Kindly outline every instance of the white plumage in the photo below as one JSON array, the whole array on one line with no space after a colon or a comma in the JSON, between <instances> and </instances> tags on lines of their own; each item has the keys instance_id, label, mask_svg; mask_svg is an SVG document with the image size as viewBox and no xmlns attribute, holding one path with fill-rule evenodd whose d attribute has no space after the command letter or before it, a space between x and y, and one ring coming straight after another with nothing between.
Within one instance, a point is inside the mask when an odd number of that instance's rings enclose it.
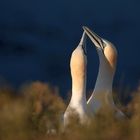
<instances>
[{"instance_id":1,"label":"white plumage","mask_svg":"<svg viewBox=\"0 0 140 140\"><path fill-rule=\"evenodd\" d=\"M114 45L110 42L100 37L95 33L88 28L87 27L83 27L84 31L80 42L76 49L72 52L70 63L71 74L72 80L72 94L70 102L64 114L64 126L66 126L69 124L71 116L75 115L76 116L78 117L81 124L88 124L92 118L98 112L103 108L106 108L114 112L115 116L118 118L124 118L125 116L116 106L114 103L112 93L112 87L114 75L116 70L117 58L117 51ZM86 34L91 40L94 44L96 48L99 58L99 69L95 87L92 94L90 98L86 102L86 75L87 69L86 44Z\"/></svg>"},{"instance_id":2,"label":"white plumage","mask_svg":"<svg viewBox=\"0 0 140 140\"><path fill-rule=\"evenodd\" d=\"M83 27L84 30L88 36L94 44L97 50L97 51L99 58L99 69L97 78L96 82L95 87L91 96L87 102L89 108L93 114L97 114L95 113L101 110L100 109L104 107L105 108L110 109L116 113L114 114L118 117L124 117L125 115L118 109L114 103L112 95L112 88L113 80L116 68L117 58L117 51L114 45L110 42L100 37L95 33L88 28L87 27Z\"/></svg>"}]
</instances>

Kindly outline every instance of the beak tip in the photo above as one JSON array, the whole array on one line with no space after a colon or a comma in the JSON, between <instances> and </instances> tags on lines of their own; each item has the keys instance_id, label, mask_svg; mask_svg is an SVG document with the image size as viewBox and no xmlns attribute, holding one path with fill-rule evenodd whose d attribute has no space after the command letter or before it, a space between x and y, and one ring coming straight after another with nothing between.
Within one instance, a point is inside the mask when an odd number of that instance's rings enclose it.
<instances>
[{"instance_id":1,"label":"beak tip","mask_svg":"<svg viewBox=\"0 0 140 140\"><path fill-rule=\"evenodd\" d=\"M82 26L82 27L85 31L86 27L86 26Z\"/></svg>"}]
</instances>

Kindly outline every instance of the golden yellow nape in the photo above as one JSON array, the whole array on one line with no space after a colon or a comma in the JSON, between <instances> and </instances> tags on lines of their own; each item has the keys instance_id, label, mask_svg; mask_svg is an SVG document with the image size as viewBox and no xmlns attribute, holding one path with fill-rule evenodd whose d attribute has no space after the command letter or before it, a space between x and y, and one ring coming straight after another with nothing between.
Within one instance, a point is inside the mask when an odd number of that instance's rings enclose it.
<instances>
[{"instance_id":1,"label":"golden yellow nape","mask_svg":"<svg viewBox=\"0 0 140 140\"><path fill-rule=\"evenodd\" d=\"M117 58L117 50L116 49L112 43L108 42L106 45L106 47L104 49L104 54L111 67L114 69L116 68Z\"/></svg>"},{"instance_id":2,"label":"golden yellow nape","mask_svg":"<svg viewBox=\"0 0 140 140\"><path fill-rule=\"evenodd\" d=\"M84 78L86 75L86 66L87 62L86 57L82 48L83 47L78 46L80 47L78 47L74 50L72 54L70 63L71 73L73 85L76 89L77 87L77 90L82 88L84 87L80 87L83 86L84 82L83 84L84 81L85 83Z\"/></svg>"}]
</instances>

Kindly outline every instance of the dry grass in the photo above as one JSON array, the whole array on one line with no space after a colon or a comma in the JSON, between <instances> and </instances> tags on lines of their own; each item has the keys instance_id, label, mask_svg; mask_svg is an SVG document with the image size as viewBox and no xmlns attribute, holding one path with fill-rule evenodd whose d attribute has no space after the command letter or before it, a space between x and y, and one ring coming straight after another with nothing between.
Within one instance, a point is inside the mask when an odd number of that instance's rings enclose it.
<instances>
[{"instance_id":1,"label":"dry grass","mask_svg":"<svg viewBox=\"0 0 140 140\"><path fill-rule=\"evenodd\" d=\"M73 119L72 124L68 129L68 130L62 133L62 128L61 123L62 119L62 115L65 109L65 105L63 101L60 97L57 88L52 87L47 84L42 83L38 82L35 82L30 84L22 86L23 87L19 90L20 96L14 96L14 91L10 88L5 87L0 89L0 140L72 140L70 139L77 140L127 140L140 140L140 92L136 91L133 95L134 95L133 100L125 107L122 108L129 117L128 119L118 120L106 109L102 110L102 113L97 115L93 120L90 126L85 126L77 125L77 120ZM54 134L49 133L49 130L54 130L55 128L56 133Z\"/></svg>"}]
</instances>

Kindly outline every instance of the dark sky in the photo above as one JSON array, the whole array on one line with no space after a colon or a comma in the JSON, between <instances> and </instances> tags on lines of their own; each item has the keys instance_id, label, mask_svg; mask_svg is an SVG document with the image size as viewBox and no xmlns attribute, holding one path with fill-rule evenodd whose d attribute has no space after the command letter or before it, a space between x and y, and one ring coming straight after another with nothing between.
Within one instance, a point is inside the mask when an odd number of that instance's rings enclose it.
<instances>
[{"instance_id":1,"label":"dark sky","mask_svg":"<svg viewBox=\"0 0 140 140\"><path fill-rule=\"evenodd\" d=\"M48 82L59 87L63 94L68 92L71 88L71 80L69 68L69 61L72 50L77 46L83 32L82 27L84 24L92 29L102 37L114 43L118 51L118 63L117 70L114 82L114 87L120 86L133 88L138 85L140 77L140 47L139 43L140 37L140 1L136 0L115 0L117 1L109 0L104 1L102 0L69 0L71 1L61 0L58 1L54 0L5 0L0 2L0 78L2 82L4 78L13 86L17 87L26 82L38 80ZM87 40L88 60L88 89L93 89L98 69L98 57L94 47L89 40Z\"/></svg>"}]
</instances>

